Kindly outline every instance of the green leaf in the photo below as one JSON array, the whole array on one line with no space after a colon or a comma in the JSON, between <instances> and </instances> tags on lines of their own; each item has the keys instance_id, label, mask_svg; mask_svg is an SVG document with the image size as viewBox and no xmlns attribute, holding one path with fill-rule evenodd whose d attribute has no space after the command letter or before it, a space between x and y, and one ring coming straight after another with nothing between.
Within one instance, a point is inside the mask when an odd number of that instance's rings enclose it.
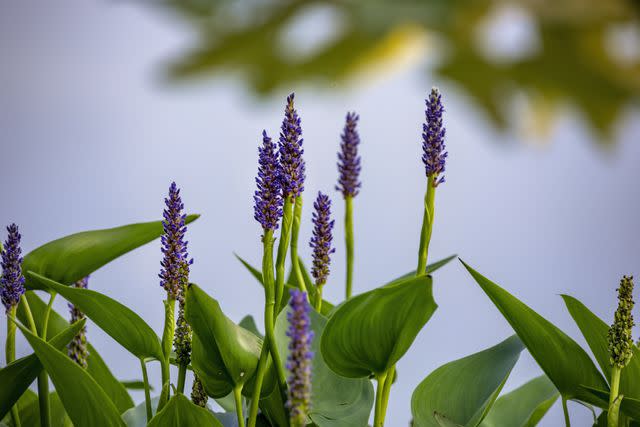
<instances>
[{"instance_id":1,"label":"green leaf","mask_svg":"<svg viewBox=\"0 0 640 427\"><path fill-rule=\"evenodd\" d=\"M640 421L640 399L636 399L624 396L620 406L621 411L628 416L637 421ZM602 408L608 408L608 404L610 395L609 391L588 386L581 385L580 388L584 390L584 392L591 395L593 399L602 403L598 405Z\"/></svg>"},{"instance_id":2,"label":"green leaf","mask_svg":"<svg viewBox=\"0 0 640 427\"><path fill-rule=\"evenodd\" d=\"M11 408L21 397L37 377L42 370L42 366L38 358L34 353L30 355L16 360L0 370L0 398L0 420L9 412ZM83 320L75 323L67 328L51 339L50 343L54 348L61 349L67 345L83 327L87 321Z\"/></svg>"},{"instance_id":3,"label":"green leaf","mask_svg":"<svg viewBox=\"0 0 640 427\"><path fill-rule=\"evenodd\" d=\"M263 338L264 336L259 330L255 321L254 317L250 315L247 315L239 322L239 326L243 327L243 328L248 330L258 337Z\"/></svg>"},{"instance_id":4,"label":"green leaf","mask_svg":"<svg viewBox=\"0 0 640 427\"><path fill-rule=\"evenodd\" d=\"M104 390L121 413L133 406L133 401L125 388L115 377L111 372L100 356L98 351L89 343L87 343L89 354L87 361L88 365L87 370L96 381ZM40 327L48 305L32 291L27 291L25 295L27 299L33 315L38 331L41 331ZM51 310L49 320L47 335L48 341L55 335L63 331L69 327L69 323L54 310ZM23 324L27 324L26 314L22 303L18 307L17 317Z\"/></svg>"},{"instance_id":5,"label":"green leaf","mask_svg":"<svg viewBox=\"0 0 640 427\"><path fill-rule=\"evenodd\" d=\"M593 399L593 395L587 393L579 386L580 384L608 390L608 385L588 355L577 343L558 328L509 293L474 270L463 262L469 272L511 325L538 364L564 397L568 399L576 399L597 405L602 403Z\"/></svg>"},{"instance_id":6,"label":"green leaf","mask_svg":"<svg viewBox=\"0 0 640 427\"><path fill-rule=\"evenodd\" d=\"M120 417L119 412L104 391L89 374L66 355L30 332L23 326L18 324L27 340L50 377L68 414L74 425L98 427L106 426L121 426L125 425Z\"/></svg>"},{"instance_id":7,"label":"green leaf","mask_svg":"<svg viewBox=\"0 0 640 427\"><path fill-rule=\"evenodd\" d=\"M450 422L459 425L469 427L475 427L481 422L494 402L516 363L524 346L518 337L514 335L497 345L490 348L444 365L438 368L426 377L414 391L411 402L414 425L421 427L437 427L442 424L436 419L435 414L440 414Z\"/></svg>"},{"instance_id":8,"label":"green leaf","mask_svg":"<svg viewBox=\"0 0 640 427\"><path fill-rule=\"evenodd\" d=\"M325 363L320 350L320 339L327 323L327 319L312 309L309 314L311 327L314 333L314 338L311 345L314 355L312 363L312 382L310 419L319 427L363 426L367 424L374 400L373 387L370 380L365 378L354 379L342 377L333 372ZM287 335L288 326L287 313L283 312L277 317L275 329L276 342L282 358L282 363L286 370L286 360L290 353L289 346L290 339Z\"/></svg>"},{"instance_id":9,"label":"green leaf","mask_svg":"<svg viewBox=\"0 0 640 427\"><path fill-rule=\"evenodd\" d=\"M140 404L128 410L122 414L122 418L128 427L146 427L147 425L146 402L143 400ZM151 398L151 402L152 414L155 414L159 402L160 396L155 397Z\"/></svg>"},{"instance_id":10,"label":"green leaf","mask_svg":"<svg viewBox=\"0 0 640 427\"><path fill-rule=\"evenodd\" d=\"M23 271L32 271L63 284L69 285L87 276L113 260L160 237L164 231L161 220L151 222L132 224L114 228L82 232L70 235L47 243L35 249L25 256L22 267ZM25 286L30 289L41 289L40 284L27 276ZM189 215L186 219L186 224L196 220L200 215Z\"/></svg>"},{"instance_id":11,"label":"green leaf","mask_svg":"<svg viewBox=\"0 0 640 427\"><path fill-rule=\"evenodd\" d=\"M131 380L127 381L121 381L121 383L126 389L131 390L144 390L145 385L143 380ZM153 387L149 386L150 391L153 391Z\"/></svg>"},{"instance_id":12,"label":"green leaf","mask_svg":"<svg viewBox=\"0 0 640 427\"><path fill-rule=\"evenodd\" d=\"M27 390L18 403L21 426L40 426L40 414L38 397L33 391ZM49 394L50 414L51 427L74 427L61 402L57 392L53 392ZM3 421L7 427L14 427L13 420L9 414Z\"/></svg>"},{"instance_id":13,"label":"green leaf","mask_svg":"<svg viewBox=\"0 0 640 427\"><path fill-rule=\"evenodd\" d=\"M482 427L500 427L504 426L517 427L535 427L559 397L559 393L551 381L544 375L535 378L509 393L502 396L497 400L484 420L480 425Z\"/></svg>"},{"instance_id":14,"label":"green leaf","mask_svg":"<svg viewBox=\"0 0 640 427\"><path fill-rule=\"evenodd\" d=\"M419 276L389 285L355 296L337 307L327 324L321 339L321 349L326 363L337 374L350 378L368 377L373 374L381 374L385 372L399 360L410 347L418 333L430 318L437 307L432 295L432 280L430 276Z\"/></svg>"},{"instance_id":15,"label":"green leaf","mask_svg":"<svg viewBox=\"0 0 640 427\"><path fill-rule=\"evenodd\" d=\"M456 254L450 256L435 262L426 266L425 273L430 274L438 270L443 267L451 261L458 257ZM401 276L394 280L392 283L398 281L406 279L415 276L416 271L414 270Z\"/></svg>"},{"instance_id":16,"label":"green leaf","mask_svg":"<svg viewBox=\"0 0 640 427\"><path fill-rule=\"evenodd\" d=\"M191 402L182 394L177 394L171 398L165 407L157 414L153 418L147 426L151 427L224 427L207 409L199 407Z\"/></svg>"},{"instance_id":17,"label":"green leaf","mask_svg":"<svg viewBox=\"0 0 640 427\"><path fill-rule=\"evenodd\" d=\"M98 326L127 350L138 358L154 357L162 360L163 354L159 338L147 323L133 311L115 300L94 290L71 287L63 285L29 270L26 275L43 286L44 288L58 293L77 307Z\"/></svg>"},{"instance_id":18,"label":"green leaf","mask_svg":"<svg viewBox=\"0 0 640 427\"><path fill-rule=\"evenodd\" d=\"M568 310L581 331L606 378L611 378L611 370L610 357L608 349L608 332L609 326L592 312L578 300L568 295L561 295ZM622 370L620 380L620 394L631 398L640 399L640 351L637 346L633 346L633 356L627 366Z\"/></svg>"},{"instance_id":19,"label":"green leaf","mask_svg":"<svg viewBox=\"0 0 640 427\"><path fill-rule=\"evenodd\" d=\"M192 358L192 367L200 378L208 394L216 399L228 394L234 387L246 384L256 371L262 345L262 340L251 332L237 325L224 315L217 300L206 294L201 288L194 284L190 284L186 293L186 302L185 317L193 329ZM271 375L267 375L263 387L263 392L266 396L272 389L275 384L271 380ZM244 394L250 396L251 386L242 389Z\"/></svg>"}]
</instances>

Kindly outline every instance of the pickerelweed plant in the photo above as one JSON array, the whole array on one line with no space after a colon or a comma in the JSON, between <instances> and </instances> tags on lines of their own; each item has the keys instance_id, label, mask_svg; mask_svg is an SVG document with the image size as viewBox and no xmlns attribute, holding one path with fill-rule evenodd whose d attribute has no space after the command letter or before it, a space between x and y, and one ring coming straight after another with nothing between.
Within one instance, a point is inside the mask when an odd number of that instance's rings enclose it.
<instances>
[{"instance_id":1,"label":"pickerelweed plant","mask_svg":"<svg viewBox=\"0 0 640 427\"><path fill-rule=\"evenodd\" d=\"M0 370L0 427L9 426L226 426L331 427L400 425L386 414L397 376L422 377L428 372L404 372L401 360L438 307L433 296L433 274L456 256L429 263L429 246L435 223L436 189L443 188L446 160L443 97L435 88L426 99L426 116L422 134L422 159L426 177L416 269L362 293L354 292L355 253L352 203L361 189L358 114L348 112L339 143L337 191L345 199L345 300L339 304L323 299L324 286L337 287L340 281L330 275L334 254L343 248L333 242L334 219L330 194L318 192L313 204L310 271L298 251L306 173L300 117L291 94L287 99L278 140L272 140L264 130L260 139L253 215L257 222L256 243L262 245L261 269L237 257L262 287L264 296L263 335L250 315L236 323L225 315L219 301L188 279L193 262L188 253L187 228L199 215L186 215L181 192L175 182L170 185L162 220L74 234L42 245L22 258L18 225L9 225L2 251L0 294L7 316L6 366ZM624 276L618 288L618 306L610 326L572 296L561 296L598 364L575 341L535 311L463 262L465 268L513 328L516 334L487 349L438 367L416 385L410 404L414 427L520 427L536 425L560 397L567 427L570 423L567 401L578 401L593 411L594 425L613 427L640 425L640 358L633 340L633 278ZM136 312L106 294L87 288L89 275L116 258L157 239L161 239L160 284L166 295L164 303L165 324L160 337ZM125 382L117 379L91 343L87 318L139 361L142 381ZM509 393L501 390L525 347L544 373ZM15 342L18 328L34 352L16 360ZM57 294L68 301L70 311L69 322L51 307ZM155 392L150 385L148 366L156 367L163 387ZM133 388L144 389L144 402L136 406L128 391ZM36 381L37 394L29 387Z\"/></svg>"}]
</instances>

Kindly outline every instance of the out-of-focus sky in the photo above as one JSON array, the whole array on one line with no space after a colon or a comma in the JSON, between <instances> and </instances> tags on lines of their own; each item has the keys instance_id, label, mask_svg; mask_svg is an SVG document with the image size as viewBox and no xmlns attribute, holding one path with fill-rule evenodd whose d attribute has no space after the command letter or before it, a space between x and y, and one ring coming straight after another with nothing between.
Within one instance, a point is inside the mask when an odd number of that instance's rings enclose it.
<instances>
[{"instance_id":1,"label":"out-of-focus sky","mask_svg":"<svg viewBox=\"0 0 640 427\"><path fill-rule=\"evenodd\" d=\"M303 258L309 259L311 199L321 189L334 197L337 251L325 295L336 302L343 296L344 254L342 225L343 201L333 189L336 178L336 153L345 112L355 109L360 115L363 190L355 202L356 252L355 291L362 292L415 268L425 182L420 143L425 97L432 84L440 86L446 107L448 161L445 184L438 188L436 220L431 248L432 260L456 253L584 344L558 294L573 294L609 322L616 304L615 290L621 274L640 274L640 202L636 183L640 180L639 110L630 108L616 124L609 148L599 146L583 120L569 108L563 108L544 138L520 129L499 133L459 87L425 74L422 60L329 92L299 83L261 99L233 76L168 86L161 77L163 61L189 44L190 34L180 22L136 4L72 1L51 3L3 1L0 16L0 176L2 184L0 224L19 223L25 252L55 238L79 231L161 218L164 195L173 179L180 185L187 210L203 214L189 229L189 251L195 259L191 279L221 301L223 310L237 322L248 312L260 319L263 293L233 256L234 251L259 265L261 229L253 219L252 202L259 135L263 128L276 136L287 92L295 90L297 106L302 119L308 175L301 242ZM436 273L434 293L440 307L398 366L399 378L392 391L388 416L389 426L406 426L410 418L410 396L420 380L441 364L496 344L513 331L457 262ZM116 261L92 275L90 286L128 304L160 332L163 317L162 293L157 276L161 254L157 241ZM120 379L140 378L138 363L107 336L90 324L89 337ZM524 353L505 389L510 389L542 373L530 356ZM591 415L582 406L570 404L574 425L588 425ZM540 426L561 425L561 407L557 403ZM18 340L19 356L30 352L25 340ZM60 298L55 307L65 313L66 305Z\"/></svg>"}]
</instances>

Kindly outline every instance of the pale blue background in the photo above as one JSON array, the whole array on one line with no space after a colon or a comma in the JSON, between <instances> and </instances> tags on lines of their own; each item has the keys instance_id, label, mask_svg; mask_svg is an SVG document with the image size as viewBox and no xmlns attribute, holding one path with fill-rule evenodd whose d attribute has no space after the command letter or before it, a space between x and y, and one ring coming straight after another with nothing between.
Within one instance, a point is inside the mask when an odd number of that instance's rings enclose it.
<instances>
[{"instance_id":1,"label":"pale blue background","mask_svg":"<svg viewBox=\"0 0 640 427\"><path fill-rule=\"evenodd\" d=\"M26 251L55 238L77 231L160 218L169 182L177 180L189 211L204 215L189 231L190 252L195 259L191 278L222 302L224 311L236 321L249 312L259 316L264 295L231 254L236 251L258 265L260 254L260 229L253 219L252 200L258 138L263 127L276 135L286 92L266 101L258 101L234 79L167 87L159 81L159 65L186 42L189 34L171 20L138 5L70 0L53 2L3 0L0 15L0 174L2 189L0 224L19 222ZM609 322L615 305L615 289L621 274L640 273L640 221L637 183L640 178L639 111L629 111L615 133L616 145L608 151L597 146L579 118L568 109L545 141L516 132L508 135L498 134L455 88L425 78L420 63L406 69L352 89L329 92L293 86L303 123L308 171L302 254L307 259L311 196L321 189L335 197L335 213L340 219L344 208L333 188L336 177L335 154L345 111L355 108L362 116L363 191L354 204L357 247L355 291L365 291L415 267L425 178L419 155L424 96L433 82L442 88L447 109L448 147L447 181L437 193L437 218L431 248L433 259L456 253L584 343L557 294L572 293ZM493 345L512 333L507 323L457 262L451 264L436 275L435 295L440 308L399 365L399 380L392 392L388 420L389 426L405 426L410 418L409 396L421 379L443 363ZM157 279L161 254L157 241L93 274L90 286L129 304L159 332L162 322L162 292ZM120 379L140 378L138 362L92 325L88 335ZM340 225L336 231L337 253L326 297L337 301L343 294L343 235ZM510 389L541 373L534 361L525 353L505 388ZM589 425L590 415L583 407L570 405L575 426ZM540 425L555 426L562 424L559 403ZM30 351L22 339L17 348L21 356ZM55 306L65 311L62 299Z\"/></svg>"}]
</instances>

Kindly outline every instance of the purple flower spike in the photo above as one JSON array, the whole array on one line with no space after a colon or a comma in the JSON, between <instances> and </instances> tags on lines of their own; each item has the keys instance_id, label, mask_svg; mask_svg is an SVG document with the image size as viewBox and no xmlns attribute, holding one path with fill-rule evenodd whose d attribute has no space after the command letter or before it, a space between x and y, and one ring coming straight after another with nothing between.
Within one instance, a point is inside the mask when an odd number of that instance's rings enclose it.
<instances>
[{"instance_id":1,"label":"purple flower spike","mask_svg":"<svg viewBox=\"0 0 640 427\"><path fill-rule=\"evenodd\" d=\"M302 147L303 141L301 137L302 132L300 124L300 119L294 105L294 95L293 93L288 96L285 111L285 117L282 123L279 139L279 144L281 175L281 179L283 195L292 199L301 195L304 189L305 171L305 163L302 156L304 152Z\"/></svg>"},{"instance_id":2,"label":"purple flower spike","mask_svg":"<svg viewBox=\"0 0 640 427\"><path fill-rule=\"evenodd\" d=\"M443 125L442 117L444 109L441 100L441 94L437 88L432 88L429 98L426 102L426 122L423 126L423 154L422 159L425 165L426 171L426 176L433 176L433 186L436 187L445 181L444 176L438 176L445 171L445 161L448 155L444 142L445 134L445 129Z\"/></svg>"},{"instance_id":3,"label":"purple flower spike","mask_svg":"<svg viewBox=\"0 0 640 427\"><path fill-rule=\"evenodd\" d=\"M290 339L289 347L290 352L287 363L287 368L291 374L288 380L288 396L287 407L290 411L291 425L297 427L306 425L306 418L310 409L311 395L311 373L313 354L311 347L314 333L311 329L309 314L310 310L306 293L296 289L290 291L291 297L290 304L291 310L287 315L289 323L289 329L286 334Z\"/></svg>"},{"instance_id":4,"label":"purple flower spike","mask_svg":"<svg viewBox=\"0 0 640 427\"><path fill-rule=\"evenodd\" d=\"M347 113L346 121L341 139L341 150L338 154L338 164L339 178L336 190L341 191L344 197L355 197L359 192L361 185L359 180L359 176L361 169L361 159L358 155L358 146L360 142L360 138L356 128L359 117L355 112Z\"/></svg>"},{"instance_id":5,"label":"purple flower spike","mask_svg":"<svg viewBox=\"0 0 640 427\"><path fill-rule=\"evenodd\" d=\"M17 224L12 224L7 227L8 234L1 257L2 276L0 278L0 298L7 312L12 308L18 305L20 298L25 292L24 284L25 279L22 273L21 265L23 260L20 245L21 236Z\"/></svg>"},{"instance_id":6,"label":"purple flower spike","mask_svg":"<svg viewBox=\"0 0 640 427\"><path fill-rule=\"evenodd\" d=\"M180 191L174 181L170 187L168 196L165 200L166 207L163 214L164 219L162 223L164 229L164 233L161 239L164 257L161 263L162 268L159 276L161 279L160 285L167 291L169 298L178 299L181 297L183 287L187 285L189 272L189 266L193 263L193 259L188 260L187 243L184 239L187 228L185 224L186 215L182 213L184 207L180 195Z\"/></svg>"},{"instance_id":7,"label":"purple flower spike","mask_svg":"<svg viewBox=\"0 0 640 427\"><path fill-rule=\"evenodd\" d=\"M87 368L88 364L87 360L89 353L87 346L86 333L87 329L85 325L72 340L67 347L68 356L83 368ZM85 318L85 314L72 304L68 304L71 316L70 323L72 324ZM88 281L89 277L88 276L71 285L77 288L86 289L88 286Z\"/></svg>"},{"instance_id":8,"label":"purple flower spike","mask_svg":"<svg viewBox=\"0 0 640 427\"><path fill-rule=\"evenodd\" d=\"M276 145L264 130L263 133L263 144L259 149L259 162L258 173L256 179L257 189L254 196L254 217L262 226L266 230L274 230L278 228L278 223L283 214L282 209L283 202L281 193L280 170Z\"/></svg>"},{"instance_id":9,"label":"purple flower spike","mask_svg":"<svg viewBox=\"0 0 640 427\"><path fill-rule=\"evenodd\" d=\"M330 255L335 252L335 248L331 248L332 238L332 231L334 224L334 220L331 220L331 201L327 195L319 192L316 200L314 203L314 211L312 215L312 219L314 224L313 235L311 239L310 244L313 250L312 275L315 278L317 287L325 284L329 273Z\"/></svg>"}]
</instances>

